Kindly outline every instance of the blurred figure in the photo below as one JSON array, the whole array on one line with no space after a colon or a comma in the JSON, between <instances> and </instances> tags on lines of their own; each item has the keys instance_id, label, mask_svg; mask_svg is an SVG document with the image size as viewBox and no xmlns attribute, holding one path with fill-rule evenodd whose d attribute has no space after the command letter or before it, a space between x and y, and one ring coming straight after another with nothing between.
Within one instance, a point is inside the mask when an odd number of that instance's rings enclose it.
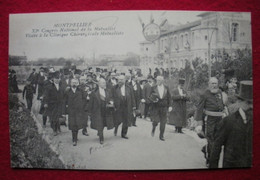
<instances>
[{"instance_id":1,"label":"blurred figure","mask_svg":"<svg viewBox=\"0 0 260 180\"><path fill-rule=\"evenodd\" d=\"M26 81L26 84L23 90L23 100L25 95L27 105L27 109L31 111L33 97L34 91L35 90L34 87L29 79Z\"/></svg>"}]
</instances>

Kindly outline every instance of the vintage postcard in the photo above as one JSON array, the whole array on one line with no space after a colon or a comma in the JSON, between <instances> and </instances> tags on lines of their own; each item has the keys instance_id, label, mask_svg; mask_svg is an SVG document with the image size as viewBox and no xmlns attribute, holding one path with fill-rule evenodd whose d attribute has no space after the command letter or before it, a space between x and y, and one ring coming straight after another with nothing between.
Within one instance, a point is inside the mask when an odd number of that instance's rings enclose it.
<instances>
[{"instance_id":1,"label":"vintage postcard","mask_svg":"<svg viewBox=\"0 0 260 180\"><path fill-rule=\"evenodd\" d=\"M188 169L237 168L252 166L253 97L251 14L247 12L163 11L94 11L84 12L9 14L9 109L11 168L28 168L102 170L165 170Z\"/></svg>"}]
</instances>

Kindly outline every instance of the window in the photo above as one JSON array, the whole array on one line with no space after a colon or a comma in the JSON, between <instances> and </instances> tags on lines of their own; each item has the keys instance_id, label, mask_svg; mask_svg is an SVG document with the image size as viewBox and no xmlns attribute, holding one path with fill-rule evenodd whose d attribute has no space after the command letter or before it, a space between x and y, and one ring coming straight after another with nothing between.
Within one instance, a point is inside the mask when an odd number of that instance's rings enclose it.
<instances>
[{"instance_id":1,"label":"window","mask_svg":"<svg viewBox=\"0 0 260 180\"><path fill-rule=\"evenodd\" d=\"M148 47L146 47L146 51L148 51Z\"/></svg>"},{"instance_id":2,"label":"window","mask_svg":"<svg viewBox=\"0 0 260 180\"><path fill-rule=\"evenodd\" d=\"M238 23L232 23L231 29L232 27L231 31L232 39L232 41L237 41L238 39L238 30L239 26Z\"/></svg>"},{"instance_id":3,"label":"window","mask_svg":"<svg viewBox=\"0 0 260 180\"><path fill-rule=\"evenodd\" d=\"M209 39L208 38L206 34L205 36L205 40Z\"/></svg>"}]
</instances>

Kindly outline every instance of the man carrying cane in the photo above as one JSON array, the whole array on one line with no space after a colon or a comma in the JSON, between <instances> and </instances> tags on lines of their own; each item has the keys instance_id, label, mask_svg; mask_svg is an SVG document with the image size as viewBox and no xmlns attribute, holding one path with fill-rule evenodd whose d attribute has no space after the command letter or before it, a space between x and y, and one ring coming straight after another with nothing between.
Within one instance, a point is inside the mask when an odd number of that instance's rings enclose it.
<instances>
[{"instance_id":1,"label":"man carrying cane","mask_svg":"<svg viewBox=\"0 0 260 180\"><path fill-rule=\"evenodd\" d=\"M195 130L196 130L198 134L205 134L208 143L204 148L203 146L202 152L205 154L206 162L207 167L209 158L215 138L216 129L221 119L227 115L228 113L226 106L227 98L226 94L222 92L219 88L218 84L218 80L214 77L211 77L209 81L209 88L202 95L195 114L195 120L198 121L198 125Z\"/></svg>"}]
</instances>

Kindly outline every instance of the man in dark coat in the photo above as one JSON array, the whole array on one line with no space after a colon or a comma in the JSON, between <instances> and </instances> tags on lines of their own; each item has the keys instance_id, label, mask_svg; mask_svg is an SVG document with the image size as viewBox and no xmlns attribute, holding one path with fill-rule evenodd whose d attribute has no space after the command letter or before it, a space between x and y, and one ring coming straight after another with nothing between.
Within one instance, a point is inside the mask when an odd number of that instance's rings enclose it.
<instances>
[{"instance_id":1,"label":"man in dark coat","mask_svg":"<svg viewBox=\"0 0 260 180\"><path fill-rule=\"evenodd\" d=\"M71 81L70 83L71 79L70 77L70 73L69 69L63 69L63 77L61 79L61 89L65 91L68 91L66 90L70 89Z\"/></svg>"},{"instance_id":2,"label":"man in dark coat","mask_svg":"<svg viewBox=\"0 0 260 180\"><path fill-rule=\"evenodd\" d=\"M38 87L38 91L37 100L40 100L40 96L41 97L43 96L44 88L44 83L45 79L44 72L44 68L42 67L41 66L40 71L38 75L37 81Z\"/></svg>"},{"instance_id":3,"label":"man in dark coat","mask_svg":"<svg viewBox=\"0 0 260 180\"><path fill-rule=\"evenodd\" d=\"M32 85L30 80L28 79L23 91L23 100L25 95L28 110L32 111L31 110L33 97L34 91L35 90L33 85Z\"/></svg>"},{"instance_id":4,"label":"man in dark coat","mask_svg":"<svg viewBox=\"0 0 260 180\"><path fill-rule=\"evenodd\" d=\"M84 115L83 114L85 121L86 121L85 126L82 130L82 134L86 136L88 136L89 135L87 131L88 123L89 115L88 108L90 96L90 88L86 83L86 78L87 80L86 76L81 76L80 79L80 85L78 87L83 93L83 97L85 102L84 109L85 109L83 113Z\"/></svg>"},{"instance_id":5,"label":"man in dark coat","mask_svg":"<svg viewBox=\"0 0 260 180\"><path fill-rule=\"evenodd\" d=\"M173 110L170 114L169 119L169 124L174 125L175 125L175 132L179 133L183 133L182 130L182 128L186 125L186 121L187 117L186 112L187 107L186 106L186 101L189 100L189 96L188 96L186 91L183 89L185 81L185 79L181 79L183 78L179 79L179 84L177 88L173 90L172 97L173 101L172 104Z\"/></svg>"},{"instance_id":6,"label":"man in dark coat","mask_svg":"<svg viewBox=\"0 0 260 180\"><path fill-rule=\"evenodd\" d=\"M151 118L153 126L151 135L154 136L156 127L157 127L158 123L160 123L160 132L159 139L163 141L165 141L164 137L164 133L167 120L167 112L171 112L172 110L172 104L169 88L162 83L164 83L164 79L163 76L157 76L156 81L157 79L157 85L152 88L152 91L150 96L147 101L151 103Z\"/></svg>"},{"instance_id":7,"label":"man in dark coat","mask_svg":"<svg viewBox=\"0 0 260 180\"><path fill-rule=\"evenodd\" d=\"M60 87L60 73L57 71L53 73L53 82L47 90L45 99L44 100L44 107L47 108L47 113L50 119L52 129L53 129L54 136L56 136L60 130L60 126L59 119L65 112L64 105L64 92Z\"/></svg>"},{"instance_id":8,"label":"man in dark coat","mask_svg":"<svg viewBox=\"0 0 260 180\"><path fill-rule=\"evenodd\" d=\"M124 75L120 75L118 78L118 86L115 91L115 96L114 98L116 113L115 132L114 130L115 137L117 134L118 126L122 123L121 137L125 139L128 139L127 135L128 127L131 126L132 119L133 115L133 110L137 109L136 108L136 104L134 96L133 91L127 84L126 86L126 78Z\"/></svg>"},{"instance_id":9,"label":"man in dark coat","mask_svg":"<svg viewBox=\"0 0 260 180\"><path fill-rule=\"evenodd\" d=\"M34 92L36 92L36 89L38 81L38 73L37 75L36 71L34 67L32 70L32 73L29 75L28 80L30 81L34 88Z\"/></svg>"},{"instance_id":10,"label":"man in dark coat","mask_svg":"<svg viewBox=\"0 0 260 180\"><path fill-rule=\"evenodd\" d=\"M140 85L137 81L137 77L136 76L132 76L132 80L130 84L129 84L133 91L134 96L135 100L135 104L136 103L134 106L138 109L139 109L139 105L141 100L141 89ZM133 126L137 126L136 123L136 117L137 119L136 115L137 116L136 114L133 115L132 124Z\"/></svg>"},{"instance_id":11,"label":"man in dark coat","mask_svg":"<svg viewBox=\"0 0 260 180\"><path fill-rule=\"evenodd\" d=\"M220 90L218 85L218 81L215 77L211 77L209 81L209 87L200 98L200 100L195 113L195 120L197 121L198 125L195 130L199 133L203 130L203 131L206 136L208 143L209 144L202 149L202 150L205 155L206 160L206 164L208 167L208 162L212 147L213 144L215 140L215 135L217 127L221 119L227 114L225 106L227 100L227 96Z\"/></svg>"},{"instance_id":12,"label":"man in dark coat","mask_svg":"<svg viewBox=\"0 0 260 180\"><path fill-rule=\"evenodd\" d=\"M68 124L69 130L73 131L72 132L72 136L73 146L75 146L77 145L78 135L78 130L82 129L86 127L87 121L86 117L84 117L84 113L85 109L84 110L85 104L86 102L84 98L83 91L79 88L78 87L79 84L78 79L72 79L71 82L71 88L66 92L65 99L65 103L68 115Z\"/></svg>"},{"instance_id":13,"label":"man in dark coat","mask_svg":"<svg viewBox=\"0 0 260 180\"><path fill-rule=\"evenodd\" d=\"M48 73L48 69L46 67L44 70L44 79L45 77L43 84L43 93L41 97L38 98L41 100L41 105L40 107L39 114L43 115L42 116L43 122L43 126L45 129L46 125L48 114L47 108L44 107L45 101L46 103L46 98L48 93L48 89L52 86L53 82L53 73Z\"/></svg>"},{"instance_id":14,"label":"man in dark coat","mask_svg":"<svg viewBox=\"0 0 260 180\"><path fill-rule=\"evenodd\" d=\"M104 144L104 138L103 131L105 126L109 130L113 128L114 128L114 122L113 118L114 108L114 102L112 98L111 94L106 88L106 82L104 78L100 76L98 84L98 89L95 90L97 91L92 92L90 96L89 107L90 114L91 118L91 128L97 130L100 142L100 144Z\"/></svg>"},{"instance_id":15,"label":"man in dark coat","mask_svg":"<svg viewBox=\"0 0 260 180\"><path fill-rule=\"evenodd\" d=\"M142 100L141 98L141 102L144 103L145 103L144 118L146 118L148 116L149 112L150 104L148 103L148 99L151 94L152 90L152 88L154 85L154 80L152 76L150 74L147 79L148 79L148 83L145 84L144 88L143 92L144 90L144 95Z\"/></svg>"},{"instance_id":16,"label":"man in dark coat","mask_svg":"<svg viewBox=\"0 0 260 180\"><path fill-rule=\"evenodd\" d=\"M241 81L240 86L240 91L237 102L234 104L237 108L236 112L226 117L220 121L216 131L214 144L213 145L209 165L210 168L218 168L219 158L221 150L223 144L224 148L223 168L235 168L252 167L252 134L253 126L252 128L253 120L253 104L252 81Z\"/></svg>"}]
</instances>

